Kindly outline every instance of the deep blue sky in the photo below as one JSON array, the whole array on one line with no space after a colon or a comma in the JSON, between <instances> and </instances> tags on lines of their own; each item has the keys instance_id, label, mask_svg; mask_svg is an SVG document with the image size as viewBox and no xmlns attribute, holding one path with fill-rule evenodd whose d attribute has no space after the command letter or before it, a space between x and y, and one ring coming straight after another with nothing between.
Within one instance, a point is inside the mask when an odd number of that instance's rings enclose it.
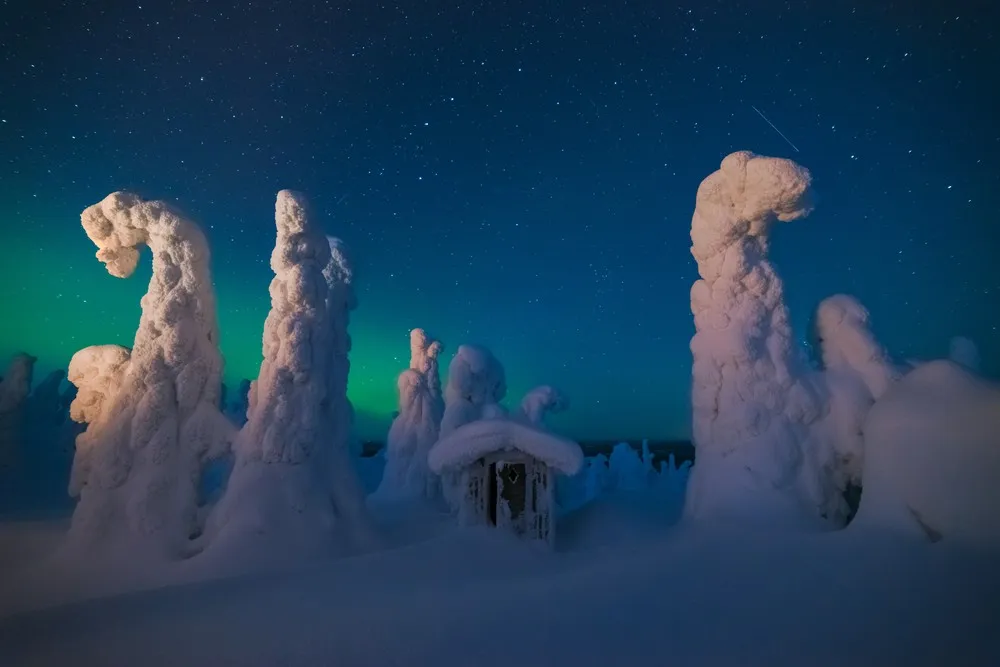
<instances>
[{"instance_id":1,"label":"deep blue sky","mask_svg":"<svg viewBox=\"0 0 1000 667\"><path fill-rule=\"evenodd\" d=\"M696 188L727 153L741 149L794 158L813 171L819 201L812 218L776 229L773 252L800 335L819 299L835 292L855 293L870 309L879 338L900 358L944 356L951 335L967 334L979 344L987 373L1000 374L1000 231L1000 134L998 12L991 3L777 2L544 2L428 3L24 2L0 2L3 49L0 71L0 275L8 302L0 328L0 353L27 348L51 368L87 344L131 342L148 273L120 282L104 273L79 225L79 211L118 188L171 200L205 226L212 244L228 383L256 373L267 300L275 192L287 186L309 193L327 232L346 239L358 264L360 306L351 325L356 344L350 385L364 436L380 437L395 403L395 374L406 364L408 328L422 325L454 351L459 342L485 343L505 363L513 399L535 384L552 383L568 392L574 407L558 425L579 438L687 436L691 322L688 294L696 275L688 233ZM797 153L751 107L761 110L799 149Z\"/></svg>"}]
</instances>

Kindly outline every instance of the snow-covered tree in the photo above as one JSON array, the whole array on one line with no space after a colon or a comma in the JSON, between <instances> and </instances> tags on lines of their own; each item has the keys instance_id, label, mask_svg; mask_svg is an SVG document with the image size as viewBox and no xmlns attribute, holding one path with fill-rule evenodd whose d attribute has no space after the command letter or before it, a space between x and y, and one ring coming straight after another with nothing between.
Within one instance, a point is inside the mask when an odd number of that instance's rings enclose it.
<instances>
[{"instance_id":1,"label":"snow-covered tree","mask_svg":"<svg viewBox=\"0 0 1000 667\"><path fill-rule=\"evenodd\" d=\"M427 462L428 453L437 440L443 408L438 367L438 357L442 348L440 342L431 340L422 329L413 329L410 336L411 355L410 368L402 372L398 379L399 413L392 422L386 441L385 457L386 465L376 496L381 498L410 499L436 496L439 486L437 476L431 472Z\"/></svg>"},{"instance_id":2,"label":"snow-covered tree","mask_svg":"<svg viewBox=\"0 0 1000 667\"><path fill-rule=\"evenodd\" d=\"M179 557L189 553L191 535L198 531L196 511L197 481L205 460L224 453L231 433L218 408L222 368L208 245L200 228L161 202L145 202L133 194L116 192L82 212L81 222L89 238L98 248L97 257L113 276L124 278L135 272L142 246L149 246L153 256L153 270L132 349L122 368L120 386L108 398L99 420L91 421L85 436L90 445L90 468L80 492L69 535L72 545L124 541L166 557ZM80 365L94 348L81 351Z\"/></svg>"},{"instance_id":3,"label":"snow-covered tree","mask_svg":"<svg viewBox=\"0 0 1000 667\"><path fill-rule=\"evenodd\" d=\"M121 514L128 499L119 497L126 491L121 487L128 475L127 459L119 455L122 442L108 440L106 436L116 416L114 409L118 393L121 391L131 355L129 349L116 345L101 345L84 348L73 355L66 378L78 389L70 408L70 418L75 422L87 425L86 430L77 435L68 491L71 497L79 498L85 487L90 487L87 492L92 504L91 514L95 517L93 527L101 531L110 531L115 527L101 524L98 517L107 512L106 522L118 521L127 522L127 518Z\"/></svg>"},{"instance_id":4,"label":"snow-covered tree","mask_svg":"<svg viewBox=\"0 0 1000 667\"><path fill-rule=\"evenodd\" d=\"M504 369L489 350L481 346L469 345L460 345L449 366L448 381L444 394L445 408L440 429L440 437L444 437L460 426L483 418L483 411L489 406L499 404L506 394L506 386Z\"/></svg>"},{"instance_id":5,"label":"snow-covered tree","mask_svg":"<svg viewBox=\"0 0 1000 667\"><path fill-rule=\"evenodd\" d=\"M519 412L520 417L531 423L539 426L544 425L546 415L550 413L556 413L564 411L569 408L569 402L563 394L553 387L546 385L542 385L527 392L520 403Z\"/></svg>"},{"instance_id":6,"label":"snow-covered tree","mask_svg":"<svg viewBox=\"0 0 1000 667\"><path fill-rule=\"evenodd\" d=\"M950 339L949 354L949 359L961 365L968 370L974 372L979 372L980 368L980 356L977 345L972 339L962 336L957 336Z\"/></svg>"},{"instance_id":7,"label":"snow-covered tree","mask_svg":"<svg viewBox=\"0 0 1000 667\"><path fill-rule=\"evenodd\" d=\"M209 537L214 548L223 545L237 553L260 540L289 553L327 551L343 546L362 519L363 500L346 452L347 443L332 441L344 433L334 422L346 415L346 382L339 388L347 369L338 366L345 342L337 339L338 324L331 318L343 316L343 312L331 313L331 285L324 273L332 261L329 241L310 219L303 196L286 190L277 193L276 212L277 239L270 263L275 275L270 285L271 309L264 324L263 359L258 379L250 386L248 420L234 442L235 463L225 494L209 519Z\"/></svg>"},{"instance_id":8,"label":"snow-covered tree","mask_svg":"<svg viewBox=\"0 0 1000 667\"><path fill-rule=\"evenodd\" d=\"M789 160L756 156L749 152L736 152L723 159L720 169L705 179L699 187L691 228L692 250L701 277L691 288L691 305L697 331L690 344L693 355L693 440L698 452L686 495L685 514L693 518L802 516L808 502L799 486L806 426L820 415L820 403L813 390L801 380L806 368L803 353L795 347L781 282L768 257L768 234L774 221L793 221L810 213L810 172Z\"/></svg>"},{"instance_id":9,"label":"snow-covered tree","mask_svg":"<svg viewBox=\"0 0 1000 667\"><path fill-rule=\"evenodd\" d=\"M33 370L37 358L21 352L12 358L0 383L0 470L13 468L22 443L23 433L23 411L25 402L31 390Z\"/></svg>"}]
</instances>

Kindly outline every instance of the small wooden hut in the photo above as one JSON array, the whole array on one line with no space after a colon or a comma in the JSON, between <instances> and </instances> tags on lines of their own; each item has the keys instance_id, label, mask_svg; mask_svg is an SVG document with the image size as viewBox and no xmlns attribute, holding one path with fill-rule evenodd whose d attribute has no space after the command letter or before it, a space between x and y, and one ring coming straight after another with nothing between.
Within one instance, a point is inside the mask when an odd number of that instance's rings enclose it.
<instances>
[{"instance_id":1,"label":"small wooden hut","mask_svg":"<svg viewBox=\"0 0 1000 667\"><path fill-rule=\"evenodd\" d=\"M574 475L582 468L583 454L578 444L525 422L509 418L497 418L476 421L460 427L434 445L428 456L429 467L437 474L456 477L459 481L458 517L461 525L486 525L509 531L522 538L543 541L551 545L554 540L554 473Z\"/></svg>"}]
</instances>

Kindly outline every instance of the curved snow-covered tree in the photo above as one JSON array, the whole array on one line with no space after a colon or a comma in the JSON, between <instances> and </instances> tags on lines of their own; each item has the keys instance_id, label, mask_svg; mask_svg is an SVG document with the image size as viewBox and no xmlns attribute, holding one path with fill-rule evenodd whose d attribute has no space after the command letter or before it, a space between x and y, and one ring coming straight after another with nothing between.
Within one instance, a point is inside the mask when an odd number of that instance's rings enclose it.
<instances>
[{"instance_id":1,"label":"curved snow-covered tree","mask_svg":"<svg viewBox=\"0 0 1000 667\"><path fill-rule=\"evenodd\" d=\"M337 549L336 527L353 529L364 499L346 497L361 490L357 482L346 488L336 487L333 479L343 480L353 473L347 461L346 442L330 442L331 434L343 435L333 422L347 413L345 391L334 390L347 370L338 366L340 350L335 349L337 327L331 317L331 284L324 273L331 263L330 242L310 220L303 196L284 189L278 193L275 212L277 238L270 265L275 275L270 285L271 309L264 324L263 359L258 379L250 388L247 422L234 441L235 462L225 493L209 519L209 534L213 547L224 544L235 551L251 547L259 539L285 551L301 553Z\"/></svg>"},{"instance_id":2,"label":"curved snow-covered tree","mask_svg":"<svg viewBox=\"0 0 1000 667\"><path fill-rule=\"evenodd\" d=\"M692 251L701 277L691 288L691 305L697 331L690 344L693 355L693 441L697 448L697 463L692 470L685 505L685 515L696 518L802 516L804 496L799 482L804 462L801 447L806 435L805 426L820 415L820 401L808 385L801 381L805 368L803 354L795 347L780 279L768 259L768 234L774 221L794 221L810 213L810 172L790 160L757 156L745 151L726 156L719 169L704 180L698 190L691 231Z\"/></svg>"},{"instance_id":3,"label":"curved snow-covered tree","mask_svg":"<svg viewBox=\"0 0 1000 667\"><path fill-rule=\"evenodd\" d=\"M482 418L485 409L489 406L498 405L506 394L505 372L502 366L489 350L483 347L469 344L460 346L449 366L448 379L444 394L445 408L440 427L440 437L444 437L460 426Z\"/></svg>"},{"instance_id":4,"label":"curved snow-covered tree","mask_svg":"<svg viewBox=\"0 0 1000 667\"><path fill-rule=\"evenodd\" d=\"M163 202L142 200L133 194L116 192L82 212L81 219L85 232L98 249L97 257L113 276L126 278L136 270L142 245L153 251L153 271L131 353L121 372L121 386L109 396L106 418L92 422L86 433L92 447L90 472L80 492L69 535L71 544L79 545L96 541L127 541L169 558L188 554L190 536L198 531L196 512L197 482L204 460L223 454L228 445L229 429L218 408L221 380L222 359L218 349L218 331L207 241L198 226L178 214Z\"/></svg>"},{"instance_id":5,"label":"curved snow-covered tree","mask_svg":"<svg viewBox=\"0 0 1000 667\"><path fill-rule=\"evenodd\" d=\"M519 413L522 418L535 425L543 425L547 414L565 411L569 406L569 402L563 394L553 387L546 385L542 385L531 390L523 397L519 407Z\"/></svg>"},{"instance_id":6,"label":"curved snow-covered tree","mask_svg":"<svg viewBox=\"0 0 1000 667\"><path fill-rule=\"evenodd\" d=\"M410 335L411 355L410 368L402 372L398 379L399 413L392 423L387 437L385 450L386 466L376 496L384 498L423 498L437 495L437 476L428 468L427 456L438 437L443 410L438 367L438 357L442 348L440 342L431 340L422 329L413 329Z\"/></svg>"}]
</instances>

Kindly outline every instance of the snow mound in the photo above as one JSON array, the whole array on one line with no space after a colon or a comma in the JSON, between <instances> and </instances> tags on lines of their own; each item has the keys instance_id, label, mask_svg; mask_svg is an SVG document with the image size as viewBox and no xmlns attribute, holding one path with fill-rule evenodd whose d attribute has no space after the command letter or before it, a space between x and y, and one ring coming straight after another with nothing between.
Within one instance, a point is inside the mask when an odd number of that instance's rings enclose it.
<instances>
[{"instance_id":1,"label":"snow mound","mask_svg":"<svg viewBox=\"0 0 1000 667\"><path fill-rule=\"evenodd\" d=\"M920 365L891 388L871 409L864 426L865 458L862 495L858 514L851 526L869 526L924 535L932 541L952 542L1000 548L1000 386L974 376L955 363L941 360Z\"/></svg>"},{"instance_id":2,"label":"snow mound","mask_svg":"<svg viewBox=\"0 0 1000 667\"><path fill-rule=\"evenodd\" d=\"M522 399L519 410L520 416L530 423L543 426L546 414L562 412L569 408L569 403L566 397L556 389L547 385L543 385L530 390Z\"/></svg>"},{"instance_id":3,"label":"snow mound","mask_svg":"<svg viewBox=\"0 0 1000 667\"><path fill-rule=\"evenodd\" d=\"M581 449L577 443L519 421L503 418L478 420L460 427L438 441L431 450L428 459L430 467L436 474L448 470L457 470L493 452L517 450L540 460L563 474L574 475L582 468L584 456Z\"/></svg>"}]
</instances>

